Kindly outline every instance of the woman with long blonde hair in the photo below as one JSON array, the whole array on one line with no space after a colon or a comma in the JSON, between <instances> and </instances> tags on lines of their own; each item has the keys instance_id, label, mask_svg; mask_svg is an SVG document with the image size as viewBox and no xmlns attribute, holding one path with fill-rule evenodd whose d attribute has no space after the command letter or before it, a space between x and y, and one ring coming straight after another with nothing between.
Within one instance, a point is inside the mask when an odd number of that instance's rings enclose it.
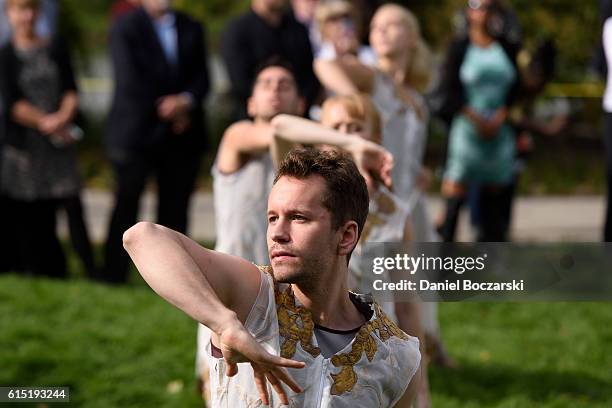
<instances>
[{"instance_id":1,"label":"woman with long blonde hair","mask_svg":"<svg viewBox=\"0 0 612 408\"><path fill-rule=\"evenodd\" d=\"M341 95L365 93L370 95L382 118L382 145L394 154L394 168L392 173L395 193L411 208L415 218L414 232L415 240L422 242L436 241L436 237L422 198L422 190L426 183L426 172L422 165L426 145L428 113L423 99L420 93L426 89L430 81L431 63L431 54L421 36L418 21L410 11L398 5L388 4L379 8L372 19L370 37L370 42L377 56L378 61L376 67L369 67L349 56L333 60L325 60L319 59L315 61L315 70L321 82L330 90Z\"/></svg>"},{"instance_id":2,"label":"woman with long blonde hair","mask_svg":"<svg viewBox=\"0 0 612 408\"><path fill-rule=\"evenodd\" d=\"M375 67L369 67L349 56L330 61L319 59L315 60L315 72L324 86L335 93L342 95L365 93L370 95L382 118L382 145L394 154L394 168L392 172L393 192L408 206L411 216L412 241L417 242L435 242L439 240L428 213L423 192L428 186L429 173L422 165L427 139L428 112L421 93L427 89L431 80L432 56L421 35L419 22L412 12L397 4L387 4L377 10L371 21L370 43L378 59ZM421 319L434 361L446 366L454 366L454 362L448 355L441 340L437 314L437 304L432 302L421 305Z\"/></svg>"}]
</instances>

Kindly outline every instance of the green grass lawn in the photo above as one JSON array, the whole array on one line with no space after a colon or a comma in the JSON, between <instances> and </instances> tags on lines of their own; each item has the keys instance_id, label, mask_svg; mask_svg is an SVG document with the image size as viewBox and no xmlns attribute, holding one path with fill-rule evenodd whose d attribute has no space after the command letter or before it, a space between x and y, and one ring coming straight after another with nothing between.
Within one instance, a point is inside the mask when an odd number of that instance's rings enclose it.
<instances>
[{"instance_id":1,"label":"green grass lawn","mask_svg":"<svg viewBox=\"0 0 612 408\"><path fill-rule=\"evenodd\" d=\"M0 279L0 385L39 385L71 387L71 405L93 407L201 407L195 391L193 368L196 326L189 318L165 303L139 282L123 287L109 287L76 279L69 281L54 281L3 275ZM515 304L449 303L440 306L441 323L445 340L451 353L461 366L454 370L434 368L431 373L434 407L611 407L612 400L612 303L541 303Z\"/></svg>"}]
</instances>

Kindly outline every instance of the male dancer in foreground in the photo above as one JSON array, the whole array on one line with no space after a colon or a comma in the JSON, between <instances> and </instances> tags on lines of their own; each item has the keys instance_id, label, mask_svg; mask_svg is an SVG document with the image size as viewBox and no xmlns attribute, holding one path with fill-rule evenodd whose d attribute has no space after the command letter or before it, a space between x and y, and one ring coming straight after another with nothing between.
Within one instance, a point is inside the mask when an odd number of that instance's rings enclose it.
<instances>
[{"instance_id":1,"label":"male dancer in foreground","mask_svg":"<svg viewBox=\"0 0 612 408\"><path fill-rule=\"evenodd\" d=\"M229 127L224 133L212 171L216 234L215 251L237 256L260 265L268 264L269 260L266 240L267 220L266 214L268 198L274 178L275 170L270 153L278 141L313 144L334 139L351 154L363 173L368 177L370 172L381 179L390 178L390 168L392 161L389 153L374 143L368 143L359 138L349 138L341 134L312 134L308 132L280 132L282 127L273 123L278 114L302 115L304 104L299 92L291 67L279 58L272 58L259 67L248 105L248 112L252 119L237 122ZM206 400L210 400L209 381L209 371L206 348L210 341L211 331L199 324L196 359L196 373L199 379L199 387ZM280 162L283 157L279 156L274 163ZM286 149L283 155L291 149Z\"/></svg>"},{"instance_id":2,"label":"male dancer in foreground","mask_svg":"<svg viewBox=\"0 0 612 408\"><path fill-rule=\"evenodd\" d=\"M339 153L301 149L292 151L281 164L268 201L268 223L267 240L272 267L258 267L242 259L202 248L184 235L151 223L139 223L124 234L124 245L144 279L160 296L212 330L214 334L210 348L212 406L244 406L289 404L302 407L394 406L407 407L411 403L418 378L420 358L417 339L407 335L388 319L377 304L349 292L347 288L348 259L358 240L368 213L368 196L365 182L352 161Z\"/></svg>"}]
</instances>

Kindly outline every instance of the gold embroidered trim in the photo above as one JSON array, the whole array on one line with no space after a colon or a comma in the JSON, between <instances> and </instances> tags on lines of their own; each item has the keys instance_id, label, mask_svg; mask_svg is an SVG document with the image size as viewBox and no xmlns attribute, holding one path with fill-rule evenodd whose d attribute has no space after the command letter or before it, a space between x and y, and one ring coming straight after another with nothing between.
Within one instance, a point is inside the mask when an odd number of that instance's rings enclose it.
<instances>
[{"instance_id":1,"label":"gold embroidered trim","mask_svg":"<svg viewBox=\"0 0 612 408\"><path fill-rule=\"evenodd\" d=\"M277 317L279 325L279 331L282 341L280 353L283 358L292 358L296 352L297 342L301 343L303 349L316 358L320 353L320 349L312 344L312 340L314 331L314 324L310 312L302 306L297 306L290 284L284 292L281 292L278 284L274 278L273 271L271 266L258 266L260 270L272 276L274 284L274 289L277 312Z\"/></svg>"},{"instance_id":2,"label":"gold embroidered trim","mask_svg":"<svg viewBox=\"0 0 612 408\"><path fill-rule=\"evenodd\" d=\"M377 206L380 213L385 214L393 214L397 209L396 204L392 197L383 191L381 191L376 199Z\"/></svg>"},{"instance_id":3,"label":"gold embroidered trim","mask_svg":"<svg viewBox=\"0 0 612 408\"><path fill-rule=\"evenodd\" d=\"M357 381L357 375L354 370L354 366L361 358L362 353L366 354L367 359L371 362L377 350L377 345L373 336L375 335L384 342L393 337L397 337L403 340L408 340L409 336L406 334L385 314L377 303L373 303L376 315L375 319L365 324L359 331L356 336L351 349L348 353L334 355L331 360L332 364L336 367L341 367L339 374L331 374L334 381L331 390L331 395L339 395L352 390Z\"/></svg>"},{"instance_id":4,"label":"gold embroidered trim","mask_svg":"<svg viewBox=\"0 0 612 408\"><path fill-rule=\"evenodd\" d=\"M373 228L384 224L384 220L376 214L370 213L367 218L365 223L364 228L359 241L359 245L362 245L367 242L369 236Z\"/></svg>"},{"instance_id":5,"label":"gold embroidered trim","mask_svg":"<svg viewBox=\"0 0 612 408\"><path fill-rule=\"evenodd\" d=\"M333 381L331 395L340 395L345 392L351 391L356 383L358 378L353 366L361 359L362 352L366 354L368 361L372 361L377 351L377 346L374 336L385 342L393 336L403 340L408 340L409 336L400 329L382 310L375 301L373 305L376 318L363 325L358 332L353 342L351 350L347 353L333 355L331 359L333 366L341 368L339 374L331 374ZM281 350L281 356L285 358L293 358L299 341L303 349L313 357L318 357L321 353L320 348L313 346L314 322L309 311L305 308L296 304L294 295L290 285L281 293L278 283L274 280L274 288L279 326L279 333L282 339ZM258 266L264 273L268 273L273 277L272 269L269 265L264 267Z\"/></svg>"},{"instance_id":6,"label":"gold embroidered trim","mask_svg":"<svg viewBox=\"0 0 612 408\"><path fill-rule=\"evenodd\" d=\"M282 293L280 291L276 294L277 312L280 334L284 340L281 346L281 356L288 358L292 358L296 351L298 341L304 350L309 353L312 357L316 357L321 353L320 348L314 346L312 342L314 329L314 324L311 315L307 309L301 306L296 305L293 293L290 286Z\"/></svg>"},{"instance_id":7,"label":"gold embroidered trim","mask_svg":"<svg viewBox=\"0 0 612 408\"><path fill-rule=\"evenodd\" d=\"M274 279L274 288L277 311L277 315L279 326L279 333L282 340L280 353L283 358L292 358L296 351L297 344L300 343L303 349L313 357L317 357L321 353L320 348L313 345L314 322L309 311L305 308L296 304L294 295L290 285L288 285L285 291L281 292L278 284ZM273 278L272 268L269 266L259 268L264 272L270 274Z\"/></svg>"},{"instance_id":8,"label":"gold embroidered trim","mask_svg":"<svg viewBox=\"0 0 612 408\"><path fill-rule=\"evenodd\" d=\"M367 241L372 229L380 225L384 225L386 221L385 216L393 214L397 209L396 203L391 196L382 191L381 190L373 200L376 204L376 211L370 211L367 218L359 243L361 245Z\"/></svg>"}]
</instances>

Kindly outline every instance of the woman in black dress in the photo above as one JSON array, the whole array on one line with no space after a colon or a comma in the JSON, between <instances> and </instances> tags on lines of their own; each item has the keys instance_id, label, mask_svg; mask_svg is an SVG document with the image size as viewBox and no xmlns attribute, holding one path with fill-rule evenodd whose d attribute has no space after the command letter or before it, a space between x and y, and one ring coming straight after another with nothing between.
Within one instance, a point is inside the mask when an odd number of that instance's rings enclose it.
<instances>
[{"instance_id":1,"label":"woman in black dress","mask_svg":"<svg viewBox=\"0 0 612 408\"><path fill-rule=\"evenodd\" d=\"M34 29L39 10L39 0L5 0L6 12L13 34L12 41L0 50L0 91L6 103L7 127L5 145L2 152L0 175L0 189L11 201L11 212L17 224L16 238L26 270L35 275L62 277L66 275L65 259L56 232L56 210L61 206L70 210L73 220L76 213L82 221L82 211L79 196L80 184L77 168L77 154L74 142L80 138L80 129L73 124L77 112L78 98L74 76L68 50L58 38L50 39L39 37ZM78 248L85 256L87 270L92 264L91 250L84 223L78 226L72 225L73 232L80 236Z\"/></svg>"}]
</instances>

